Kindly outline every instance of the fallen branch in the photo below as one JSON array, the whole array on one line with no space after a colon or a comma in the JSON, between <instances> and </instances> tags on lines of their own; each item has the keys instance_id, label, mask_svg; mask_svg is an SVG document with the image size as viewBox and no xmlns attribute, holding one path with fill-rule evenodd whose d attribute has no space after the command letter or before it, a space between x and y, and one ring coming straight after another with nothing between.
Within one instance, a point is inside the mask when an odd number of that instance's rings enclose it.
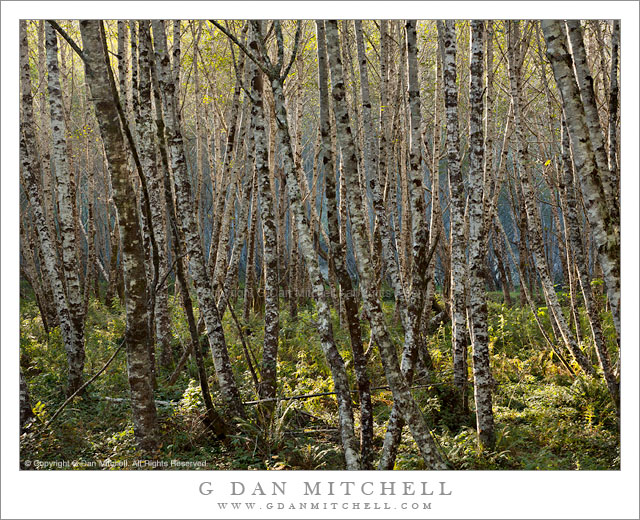
<instances>
[{"instance_id":1,"label":"fallen branch","mask_svg":"<svg viewBox=\"0 0 640 520\"><path fill-rule=\"evenodd\" d=\"M49 426L57 417L72 400L79 394L91 383L105 371L115 358L119 352L123 349L126 343L126 334L125 337L120 344L116 350L102 368L79 388L70 396L66 400L56 411L53 415L48 421L45 425L45 428Z\"/></svg>"},{"instance_id":2,"label":"fallen branch","mask_svg":"<svg viewBox=\"0 0 640 520\"><path fill-rule=\"evenodd\" d=\"M155 404L161 406L177 406L178 404L179 403L173 401L169 401L155 400ZM128 398L118 398L106 397L102 397L102 399L112 402L128 402L131 400Z\"/></svg>"},{"instance_id":3,"label":"fallen branch","mask_svg":"<svg viewBox=\"0 0 640 520\"><path fill-rule=\"evenodd\" d=\"M168 385L171 386L176 382L179 376L182 369L186 363L189 356L193 351L193 343L189 343L189 345L185 348L177 365L176 368L170 377L168 381Z\"/></svg>"},{"instance_id":4,"label":"fallen branch","mask_svg":"<svg viewBox=\"0 0 640 520\"><path fill-rule=\"evenodd\" d=\"M241 343L243 348L243 352L254 383L255 388L259 393L260 386L260 382L250 356L248 347L247 346L244 333L225 291L224 287L222 287L222 293L226 301L226 305L229 309L232 317L236 326Z\"/></svg>"}]
</instances>

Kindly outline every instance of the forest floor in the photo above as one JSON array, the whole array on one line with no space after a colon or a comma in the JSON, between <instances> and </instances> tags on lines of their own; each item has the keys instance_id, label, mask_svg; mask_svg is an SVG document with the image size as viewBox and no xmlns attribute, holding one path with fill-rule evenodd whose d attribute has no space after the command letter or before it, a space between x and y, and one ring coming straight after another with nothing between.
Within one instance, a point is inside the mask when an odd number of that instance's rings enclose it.
<instances>
[{"instance_id":1,"label":"forest floor","mask_svg":"<svg viewBox=\"0 0 640 520\"><path fill-rule=\"evenodd\" d=\"M64 469L149 469L155 467L171 469L345 469L340 447L336 401L333 395L279 402L270 426L257 426L256 406L247 405L248 420L238 424L235 433L223 441L215 440L202 425L203 406L195 363L190 360L173 386L166 385L173 368L158 370L156 395L161 433L161 448L141 458L150 462L138 464L129 404L125 354L121 353L81 397L75 399L47 429L43 425L65 400L62 390L66 375L66 358L58 329L46 335L35 301L27 295L21 299L20 347L21 363L37 418L21 437L21 466L26 469L57 467ZM490 294L489 325L492 368L496 383L494 401L497 441L494 451L483 450L477 445L472 395L469 413L456 412L452 406L450 325L442 325L427 341L433 368L416 376L414 394L451 466L456 469L567 470L620 469L619 421L603 380L572 376L547 346L529 309L504 306L501 294ZM278 373L280 397L332 392L331 376L320 347L313 306L301 306L293 319L282 304ZM110 308L92 298L86 324L86 378L98 371L117 348L125 330L124 309L117 304ZM386 387L379 357L374 349L369 365L373 387L382 386L373 392L376 449L381 448L393 396ZM245 401L257 399L236 326L227 310L224 325L236 377ZM174 357L178 359L189 339L188 327L180 307L171 299ZM423 462L406 428L395 468L403 470L424 469ZM259 361L264 325L260 315L253 315L243 328L247 343ZM335 338L351 373L348 334L334 314ZM402 328L394 321L393 302L383 302L395 344L402 345ZM617 357L610 314L602 313L614 361ZM585 320L581 324L584 350L596 361ZM552 334L546 307L537 308L538 317ZM210 377L215 403L220 403L214 376ZM206 356L209 374L214 374L210 356ZM237 302L236 315L242 314L242 302ZM369 330L363 323L363 333L368 341Z\"/></svg>"}]
</instances>

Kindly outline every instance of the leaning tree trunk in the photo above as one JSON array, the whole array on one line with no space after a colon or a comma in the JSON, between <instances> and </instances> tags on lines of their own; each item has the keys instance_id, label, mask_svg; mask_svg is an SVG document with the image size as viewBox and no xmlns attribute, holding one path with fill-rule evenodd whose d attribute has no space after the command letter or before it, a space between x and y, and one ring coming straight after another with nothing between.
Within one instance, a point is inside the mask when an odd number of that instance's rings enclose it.
<instances>
[{"instance_id":1,"label":"leaning tree trunk","mask_svg":"<svg viewBox=\"0 0 640 520\"><path fill-rule=\"evenodd\" d=\"M561 94L564 112L572 145L574 162L577 176L580 180L585 208L596 246L606 285L616 330L620 335L620 222L614 218L607 199L601 176L610 173L599 171L588 129L585 110L572 66L572 58L568 50L567 39L560 21L542 21L541 23L547 47L547 56L552 66L556 83Z\"/></svg>"},{"instance_id":2,"label":"leaning tree trunk","mask_svg":"<svg viewBox=\"0 0 640 520\"><path fill-rule=\"evenodd\" d=\"M410 134L408 179L407 188L409 199L409 207L411 227L411 263L410 285L408 291L406 320L404 324L405 332L405 341L401 364L402 373L410 385L412 381L415 363L420 348L426 348L420 341L421 320L428 283L427 274L430 260L427 251L426 205L424 200L423 175L421 164L421 109L418 74L416 20L407 20L406 25L406 41L408 89L408 98L410 109ZM403 425L400 410L394 405L388 424L380 463L391 470L394 464Z\"/></svg>"},{"instance_id":3,"label":"leaning tree trunk","mask_svg":"<svg viewBox=\"0 0 640 520\"><path fill-rule=\"evenodd\" d=\"M145 261L134 186L130 174L126 149L117 107L119 103L112 73L109 67L106 39L102 22L98 20L82 20L80 24L85 62L85 72L90 90L109 167L113 188L113 195L118 214L118 221L122 243L122 255L124 271L126 308L126 333L128 374L131 391L131 404L136 437L141 449L154 450L157 446L157 421L152 382L152 369L148 352L148 341Z\"/></svg>"},{"instance_id":4,"label":"leaning tree trunk","mask_svg":"<svg viewBox=\"0 0 640 520\"><path fill-rule=\"evenodd\" d=\"M342 297L354 360L354 369L359 392L361 415L361 426L360 445L363 469L372 469L373 419L369 377L367 371L362 339L362 333L358 313L358 302L351 278L346 267L346 243L340 241L336 195L335 162L330 140L329 98L327 84L328 75L324 21L317 21L318 75L320 110L320 129L321 135L320 148L325 178L325 195L327 199L327 223L330 251L334 269L340 285Z\"/></svg>"},{"instance_id":5,"label":"leaning tree trunk","mask_svg":"<svg viewBox=\"0 0 640 520\"><path fill-rule=\"evenodd\" d=\"M588 271L586 258L584 256L581 230L576 209L577 204L574 181L574 175L570 152L569 139L564 119L562 125L562 157L564 174L560 183L560 194L565 223L565 231L567 235L567 241L578 272L578 276L583 295L598 359L610 394L615 405L619 408L619 384L614 376L608 351L602 329L601 321L591 285L591 278ZM577 328L580 323L576 323Z\"/></svg>"},{"instance_id":6,"label":"leaning tree trunk","mask_svg":"<svg viewBox=\"0 0 640 520\"><path fill-rule=\"evenodd\" d=\"M610 169L603 131L601 126L596 97L594 90L594 81L588 64L580 20L566 20L575 67L589 135L597 166L599 171L604 193L612 220L619 223L620 217L620 205L616 172Z\"/></svg>"},{"instance_id":7,"label":"leaning tree trunk","mask_svg":"<svg viewBox=\"0 0 640 520\"><path fill-rule=\"evenodd\" d=\"M226 425L214 408L212 400L202 352L199 346L199 336L183 261L184 249L178 228L175 208L169 176L169 158L165 143L165 129L157 78L155 71L150 32L150 23L147 19L139 23L141 42L147 53L146 58L142 63L146 66L140 72L150 76L155 108L155 112L157 143L160 154L161 173L158 172L164 204L171 234L171 243L174 261L177 284L184 288L180 293L189 329L191 344L184 356L185 363L189 352L193 354L198 370L198 375L206 412L205 424L219 437L223 437L226 432ZM180 366L181 359L172 379L177 374Z\"/></svg>"},{"instance_id":8,"label":"leaning tree trunk","mask_svg":"<svg viewBox=\"0 0 640 520\"><path fill-rule=\"evenodd\" d=\"M540 277L545 298L556 322L565 345L585 373L589 375L594 375L594 370L588 359L578 345L575 337L569 328L554 287L545 256L543 239L541 233L542 227L537 200L534 191L530 160L523 128L522 77L521 73L523 60L519 46L519 27L517 22L510 22L508 59L511 95L514 109L514 124L516 135L517 157L516 162L520 178L531 246L537 272Z\"/></svg>"},{"instance_id":9,"label":"leaning tree trunk","mask_svg":"<svg viewBox=\"0 0 640 520\"><path fill-rule=\"evenodd\" d=\"M211 246L209 252L209 269L212 276L213 274L218 257L218 247L226 248L226 244L220 240L221 236L220 229L224 216L228 210L226 206L232 202L233 197L229 197L230 201L227 201L227 187L230 183L233 163L233 158L238 131L241 120L240 95L242 91L241 81L244 69L245 60L243 53L239 57L237 68L237 78L234 89L229 115L228 128L225 151L222 163L222 170L221 175L222 185L217 197L212 228Z\"/></svg>"},{"instance_id":10,"label":"leaning tree trunk","mask_svg":"<svg viewBox=\"0 0 640 520\"><path fill-rule=\"evenodd\" d=\"M200 311L204 317L215 369L222 396L226 404L233 413L241 417L245 415L238 388L234 379L220 316L215 301L210 279L208 275L197 225L195 221L191 192L191 186L187 170L174 82L169 65L169 57L163 20L152 20L159 88L161 92L167 132L167 139L170 149L177 204L176 209L185 239L186 250L190 257L194 283L200 306Z\"/></svg>"},{"instance_id":11,"label":"leaning tree trunk","mask_svg":"<svg viewBox=\"0 0 640 520\"><path fill-rule=\"evenodd\" d=\"M276 117L278 128L278 135L281 145L284 149L284 164L287 189L299 236L299 248L305 259L309 278L312 285L313 297L316 302L319 319L318 327L324 352L331 370L338 399L342 440L348 470L360 469L360 459L354 431L351 399L348 380L343 360L335 344L331 322L330 311L327 302L325 289L317 258L315 253L308 221L302 206L300 191L295 174L293 157L289 135L283 88L280 82L272 80L272 84L276 106Z\"/></svg>"},{"instance_id":12,"label":"leaning tree trunk","mask_svg":"<svg viewBox=\"0 0 640 520\"><path fill-rule=\"evenodd\" d=\"M273 96L278 140L282 151L284 179L289 196L290 205L298 232L299 248L305 260L307 271L318 313L318 327L321 345L331 371L337 397L342 441L347 469L352 470L360 469L360 460L357 443L354 433L353 414L348 380L343 360L335 344L331 322L330 311L308 220L303 207L298 177L296 172L285 104L284 83L297 52L302 27L299 24L289 65L284 66L284 42L279 20L274 22L279 60L274 65L266 50L259 21L252 22L252 29L257 32L259 52L249 50L221 25L212 21L216 27L222 31L248 54L268 76Z\"/></svg>"},{"instance_id":13,"label":"leaning tree trunk","mask_svg":"<svg viewBox=\"0 0 640 520\"><path fill-rule=\"evenodd\" d=\"M78 273L78 260L76 254L76 234L75 205L72 173L67 162L67 132L64 115L58 60L58 49L56 31L48 22L45 29L46 39L48 74L48 85L52 145L52 157L58 192L58 217L61 239L63 277L65 281L68 308L72 327L71 332L70 343L67 347L67 353L69 372L67 393L71 395L81 386L85 355L84 344L83 294Z\"/></svg>"},{"instance_id":14,"label":"leaning tree trunk","mask_svg":"<svg viewBox=\"0 0 640 520\"><path fill-rule=\"evenodd\" d=\"M343 171L347 185L347 197L352 226L351 227L360 278L360 288L376 342L379 348L386 376L393 394L394 400L407 423L429 469L446 469L445 465L430 434L426 421L412 396L406 379L401 371L396 352L387 329L384 316L375 287L367 233L367 222L364 215L362 193L359 187L356 150L346 105L344 79L340 54L337 22L331 20L326 22L326 38L331 73L332 87L338 139L342 153Z\"/></svg>"}]
</instances>

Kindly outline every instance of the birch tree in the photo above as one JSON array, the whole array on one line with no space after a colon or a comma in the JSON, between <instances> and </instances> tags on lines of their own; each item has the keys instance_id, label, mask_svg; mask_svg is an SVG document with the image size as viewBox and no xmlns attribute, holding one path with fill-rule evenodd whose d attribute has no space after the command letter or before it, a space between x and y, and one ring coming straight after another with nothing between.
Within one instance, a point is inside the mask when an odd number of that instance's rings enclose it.
<instances>
[{"instance_id":1,"label":"birch tree","mask_svg":"<svg viewBox=\"0 0 640 520\"><path fill-rule=\"evenodd\" d=\"M318 327L322 349L328 362L332 375L338 402L341 435L347 469L352 470L360 469L359 451L354 433L353 414L348 380L343 360L335 344L327 298L314 247L310 226L302 205L299 178L296 172L284 94L284 81L288 75L296 55L300 32L299 24L296 35L296 43L287 64L284 60L284 44L280 21L274 21L277 49L277 56L275 64L268 53L260 27L259 22L252 22L252 29L257 32L259 53L254 53L240 42L226 29L216 22L212 22L222 31L256 63L269 79L274 102L277 136L282 152L284 174L290 205L298 232L299 248L304 258L318 314Z\"/></svg>"},{"instance_id":2,"label":"birch tree","mask_svg":"<svg viewBox=\"0 0 640 520\"><path fill-rule=\"evenodd\" d=\"M545 298L552 312L565 345L581 368L588 375L594 375L593 368L585 354L578 345L574 334L570 331L565 316L561 307L549 272L549 268L545 257L543 240L541 235L542 225L535 195L533 191L532 165L529 156L522 121L523 113L521 71L523 60L522 50L520 46L519 27L518 22L509 22L509 46L508 55L511 92L514 110L514 125L516 134L517 152L518 160L517 164L528 226L529 237L536 268L541 280Z\"/></svg>"},{"instance_id":3,"label":"birch tree","mask_svg":"<svg viewBox=\"0 0 640 520\"><path fill-rule=\"evenodd\" d=\"M54 168L58 195L58 216L61 238L62 270L71 327L67 353L69 369L69 385L67 391L69 395L75 392L81 385L85 357L84 346L84 328L83 295L80 283L78 259L76 255L76 225L75 182L67 161L67 130L63 107L62 92L60 84L58 58L57 35L52 26L48 23L45 29L47 54L48 84L52 146L52 160Z\"/></svg>"},{"instance_id":4,"label":"birch tree","mask_svg":"<svg viewBox=\"0 0 640 520\"><path fill-rule=\"evenodd\" d=\"M327 199L327 224L331 257L340 286L354 361L354 366L359 393L361 417L361 427L360 444L363 469L372 469L373 418L370 385L362 341L362 333L358 313L358 302L352 281L346 266L346 258L345 243L341 241L338 220L338 207L336 198L335 159L331 145L328 82L328 65L324 21L316 21L318 62L318 76L320 111L320 149L325 177L325 195Z\"/></svg>"},{"instance_id":5,"label":"birch tree","mask_svg":"<svg viewBox=\"0 0 640 520\"><path fill-rule=\"evenodd\" d=\"M152 25L154 38L155 58L169 145L171 158L171 168L175 184L176 209L184 237L186 248L191 260L193 280L206 327L217 377L223 399L230 410L238 416L242 417L244 413L238 388L234 379L221 321L206 268L201 242L194 216L191 185L187 173L185 156L178 109L176 103L174 78L169 67L169 61L164 24L163 20L153 20Z\"/></svg>"},{"instance_id":6,"label":"birch tree","mask_svg":"<svg viewBox=\"0 0 640 520\"><path fill-rule=\"evenodd\" d=\"M32 213L44 262L44 268L52 290L57 317L67 357L68 368L67 385L67 394L71 395L81 385L82 371L76 361L80 358L77 341L78 337L70 313L62 277L57 262L56 250L45 215L45 211L42 204L43 194L39 179L37 149L31 83L26 25L25 21L20 22L20 66L21 120L20 151L20 162L22 181Z\"/></svg>"},{"instance_id":7,"label":"birch tree","mask_svg":"<svg viewBox=\"0 0 640 520\"><path fill-rule=\"evenodd\" d=\"M604 339L600 317L591 285L591 279L587 267L587 262L584 256L584 249L577 212L578 203L575 190L573 164L571 154L569 138L565 121L562 120L562 156L563 174L560 187L562 206L565 222L565 227L572 256L576 266L580 285L583 295L598 359L610 394L615 404L619 407L619 385L613 373L609 353Z\"/></svg>"},{"instance_id":8,"label":"birch tree","mask_svg":"<svg viewBox=\"0 0 640 520\"><path fill-rule=\"evenodd\" d=\"M332 83L332 92L336 117L337 133L344 164L343 170L348 186L347 191L354 243L361 282L360 289L374 335L380 351L386 377L398 406L410 428L428 468L433 469L442 469L446 467L431 437L425 420L411 395L406 379L401 371L397 356L384 321L384 317L376 292L372 283L373 273L369 252L361 191L357 187L357 161L354 141L345 102L344 80L340 53L337 22L329 20L326 24L326 36Z\"/></svg>"},{"instance_id":9,"label":"birch tree","mask_svg":"<svg viewBox=\"0 0 640 520\"><path fill-rule=\"evenodd\" d=\"M601 177L609 172L600 172L595 156L587 124L584 105L572 66L572 57L568 49L567 38L560 21L542 21L541 23L547 48L547 57L551 63L556 83L561 94L564 113L572 146L574 163L580 183L584 203L598 253L599 262L602 268L617 332L620 333L620 223L611 212Z\"/></svg>"},{"instance_id":10,"label":"birch tree","mask_svg":"<svg viewBox=\"0 0 640 520\"><path fill-rule=\"evenodd\" d=\"M134 188L127 158L125 141L121 125L122 121L116 107L119 105L112 73L109 67L107 49L102 21L82 20L80 24L83 46L85 70L106 154L114 192L114 200L118 213L118 223L122 240L122 252L125 286L127 325L125 336L127 347L127 363L135 434L141 449L155 450L158 441L157 418L152 385L152 368L148 352L148 342L145 261L142 246L142 237Z\"/></svg>"},{"instance_id":11,"label":"birch tree","mask_svg":"<svg viewBox=\"0 0 640 520\"><path fill-rule=\"evenodd\" d=\"M250 132L255 136L255 167L258 179L258 196L263 235L264 290L265 312L264 316L265 324L264 344L261 367L260 399L275 399L277 386L277 359L279 328L279 294L278 271L277 231L274 217L275 213L271 187L271 174L269 167L264 107L263 73L255 64L249 63L252 93L251 128ZM256 30L251 30L250 35L249 48L257 52L258 46ZM272 414L275 402L267 408Z\"/></svg>"},{"instance_id":12,"label":"birch tree","mask_svg":"<svg viewBox=\"0 0 640 520\"><path fill-rule=\"evenodd\" d=\"M152 279L157 282L168 274L169 266L167 250L166 211L163 194L164 190L161 171L159 171L154 136L154 131L152 109L152 88L151 84L150 43L147 37L142 35L140 30L138 75L139 79L137 94L139 99L137 127L139 138L140 159L149 183L149 198L151 213L151 221L147 224L152 226L158 251L158 261L155 267L158 271ZM154 287L154 322L156 340L160 350L160 363L166 367L171 361L170 324L167 284L160 287Z\"/></svg>"},{"instance_id":13,"label":"birch tree","mask_svg":"<svg viewBox=\"0 0 640 520\"><path fill-rule=\"evenodd\" d=\"M460 149L458 125L458 95L456 83L456 44L455 21L438 21L438 33L443 59L444 96L446 120L447 166L452 200L450 209L451 219L451 304L454 383L459 390L461 404L466 403L467 367L467 344L465 302L466 259L464 233L464 207L465 203L464 186L460 166Z\"/></svg>"},{"instance_id":14,"label":"birch tree","mask_svg":"<svg viewBox=\"0 0 640 520\"><path fill-rule=\"evenodd\" d=\"M483 107L483 67L484 21L472 20L471 25L470 96L470 119L469 130L470 154L469 189L469 315L473 356L474 398L476 409L477 430L481 443L491 449L495 443L495 439L492 403L492 393L493 379L491 375L489 354L488 317L485 283L486 250L483 246L486 242L483 218L484 192L484 139L482 125Z\"/></svg>"}]
</instances>

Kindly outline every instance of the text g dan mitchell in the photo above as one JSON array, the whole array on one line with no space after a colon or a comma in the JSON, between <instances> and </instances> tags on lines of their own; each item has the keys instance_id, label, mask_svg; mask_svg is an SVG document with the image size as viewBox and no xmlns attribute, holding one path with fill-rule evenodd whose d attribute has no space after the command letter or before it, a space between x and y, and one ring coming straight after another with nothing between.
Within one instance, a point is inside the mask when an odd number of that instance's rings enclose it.
<instances>
[{"instance_id":1,"label":"text g dan mitchell","mask_svg":"<svg viewBox=\"0 0 640 520\"><path fill-rule=\"evenodd\" d=\"M212 482L205 481L199 484L199 493L203 495L218 496L222 495L233 496L285 496L289 493L298 496L419 496L444 496L453 495L445 481L432 482L426 481L382 481L378 482L370 481L359 482L351 481L305 481L297 483L279 482L264 482L246 483L239 481L233 481L217 484L214 489Z\"/></svg>"}]
</instances>

